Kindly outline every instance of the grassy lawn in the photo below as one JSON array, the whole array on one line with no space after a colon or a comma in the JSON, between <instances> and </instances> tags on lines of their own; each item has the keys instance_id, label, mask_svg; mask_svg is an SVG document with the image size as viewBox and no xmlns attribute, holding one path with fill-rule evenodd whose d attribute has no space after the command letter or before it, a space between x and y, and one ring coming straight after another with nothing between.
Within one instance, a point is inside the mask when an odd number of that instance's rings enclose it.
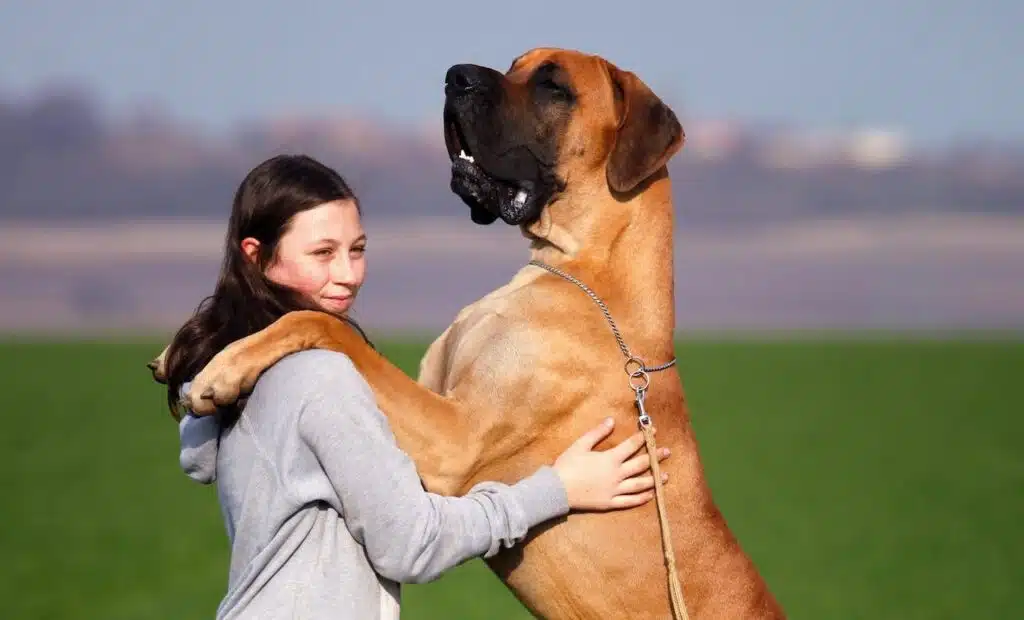
<instances>
[{"instance_id":1,"label":"grassy lawn","mask_svg":"<svg viewBox=\"0 0 1024 620\"><path fill-rule=\"evenodd\" d=\"M709 478L723 512L793 618L1024 618L1024 599L1016 594L1024 580L1024 407L1012 397L1024 371L1024 344L995 341L830 340L733 341L687 340L679 344L680 365ZM226 583L227 545L214 489L192 483L177 468L177 432L164 404L163 387L152 383L144 363L159 351L161 343L11 342L0 344L0 367L5 429L0 435L0 483L5 495L0 522L0 598L3 618L136 620L211 617ZM477 560L428 585L406 587L403 618L511 619L529 616ZM413 342L377 343L405 371L413 373L423 346Z\"/></svg>"}]
</instances>

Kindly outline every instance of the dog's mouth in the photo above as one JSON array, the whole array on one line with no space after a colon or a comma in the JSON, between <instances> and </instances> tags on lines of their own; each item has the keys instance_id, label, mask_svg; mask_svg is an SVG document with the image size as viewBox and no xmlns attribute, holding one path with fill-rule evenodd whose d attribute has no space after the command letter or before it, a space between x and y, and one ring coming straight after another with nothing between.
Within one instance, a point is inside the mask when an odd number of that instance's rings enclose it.
<instances>
[{"instance_id":1,"label":"dog's mouth","mask_svg":"<svg viewBox=\"0 0 1024 620\"><path fill-rule=\"evenodd\" d=\"M482 157L471 149L463 128L455 114L446 107L444 118L445 141L452 167L451 190L456 194L470 207L471 218L476 224L489 225L499 218L512 225L522 224L536 217L538 210L535 203L537 197L531 181L501 179L488 172L481 161Z\"/></svg>"}]
</instances>

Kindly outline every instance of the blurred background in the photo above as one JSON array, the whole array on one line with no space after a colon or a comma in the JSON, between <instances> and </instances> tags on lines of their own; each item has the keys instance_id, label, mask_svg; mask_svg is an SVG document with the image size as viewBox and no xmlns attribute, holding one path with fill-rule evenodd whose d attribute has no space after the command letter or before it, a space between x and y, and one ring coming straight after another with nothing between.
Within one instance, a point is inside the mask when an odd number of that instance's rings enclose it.
<instances>
[{"instance_id":1,"label":"blurred background","mask_svg":"<svg viewBox=\"0 0 1024 620\"><path fill-rule=\"evenodd\" d=\"M450 65L469 61L503 70L522 52L539 45L581 49L635 72L676 111L686 129L687 145L671 163L676 209L676 301L681 371L713 489L731 525L793 617L1000 618L1019 615L1024 507L1021 406L1010 398L1024 367L1024 89L1020 84L1024 6L1010 0L940 1L891 0L662 2L352 2L17 0L0 3L0 353L7 429L0 440L0 481L13 492L0 510L0 610L9 618L129 618L212 617L227 577L227 544L213 489L194 485L177 470L175 428L144 366L213 287L233 191L249 168L278 152L306 152L341 170L364 202L371 274L356 313L391 358L413 374L424 346L467 304L507 280L528 256L517 229L476 226L448 187L449 171L440 124L444 73ZM434 583L407 589L405 618L517 618L529 616L476 561Z\"/></svg>"}]
</instances>

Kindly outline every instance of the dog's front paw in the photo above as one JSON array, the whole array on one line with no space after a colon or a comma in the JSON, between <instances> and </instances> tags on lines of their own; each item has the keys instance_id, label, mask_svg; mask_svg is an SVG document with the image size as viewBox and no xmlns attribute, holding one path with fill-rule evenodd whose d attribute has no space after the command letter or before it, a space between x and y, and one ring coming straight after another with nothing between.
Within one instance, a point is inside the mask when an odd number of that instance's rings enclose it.
<instances>
[{"instance_id":1,"label":"dog's front paw","mask_svg":"<svg viewBox=\"0 0 1024 620\"><path fill-rule=\"evenodd\" d=\"M256 379L244 370L231 345L213 358L194 379L183 399L183 406L196 415L212 415L221 407L233 405L252 389Z\"/></svg>"},{"instance_id":2,"label":"dog's front paw","mask_svg":"<svg viewBox=\"0 0 1024 620\"><path fill-rule=\"evenodd\" d=\"M157 382L163 384L167 384L167 378L166 359L169 348L169 346L164 348L158 357L147 363L147 366L152 373L153 379Z\"/></svg>"}]
</instances>

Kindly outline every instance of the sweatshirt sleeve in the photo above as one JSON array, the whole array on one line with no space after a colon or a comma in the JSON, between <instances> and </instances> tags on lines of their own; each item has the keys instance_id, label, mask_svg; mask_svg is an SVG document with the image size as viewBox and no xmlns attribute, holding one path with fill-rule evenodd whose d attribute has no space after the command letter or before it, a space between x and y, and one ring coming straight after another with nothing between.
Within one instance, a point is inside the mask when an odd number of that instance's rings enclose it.
<instances>
[{"instance_id":1,"label":"sweatshirt sleeve","mask_svg":"<svg viewBox=\"0 0 1024 620\"><path fill-rule=\"evenodd\" d=\"M192 479L203 484L211 484L216 481L217 467L217 459L220 435L220 428L219 423L215 416L196 417L190 413L185 413L179 422L179 437L180 441L179 464L183 471ZM191 383L186 383L181 390L182 394L186 393Z\"/></svg>"},{"instance_id":2,"label":"sweatshirt sleeve","mask_svg":"<svg viewBox=\"0 0 1024 620\"><path fill-rule=\"evenodd\" d=\"M298 424L302 440L313 450L339 499L344 520L354 537L363 544L374 568L385 577L401 583L421 583L434 580L444 572L473 557L488 557L521 541L533 526L570 512L565 489L555 470L547 465L514 485L491 482L478 483L464 497L447 497L425 492L410 456L400 450L370 388L346 355L323 351L316 363L317 387L313 396L305 399Z\"/></svg>"}]
</instances>

